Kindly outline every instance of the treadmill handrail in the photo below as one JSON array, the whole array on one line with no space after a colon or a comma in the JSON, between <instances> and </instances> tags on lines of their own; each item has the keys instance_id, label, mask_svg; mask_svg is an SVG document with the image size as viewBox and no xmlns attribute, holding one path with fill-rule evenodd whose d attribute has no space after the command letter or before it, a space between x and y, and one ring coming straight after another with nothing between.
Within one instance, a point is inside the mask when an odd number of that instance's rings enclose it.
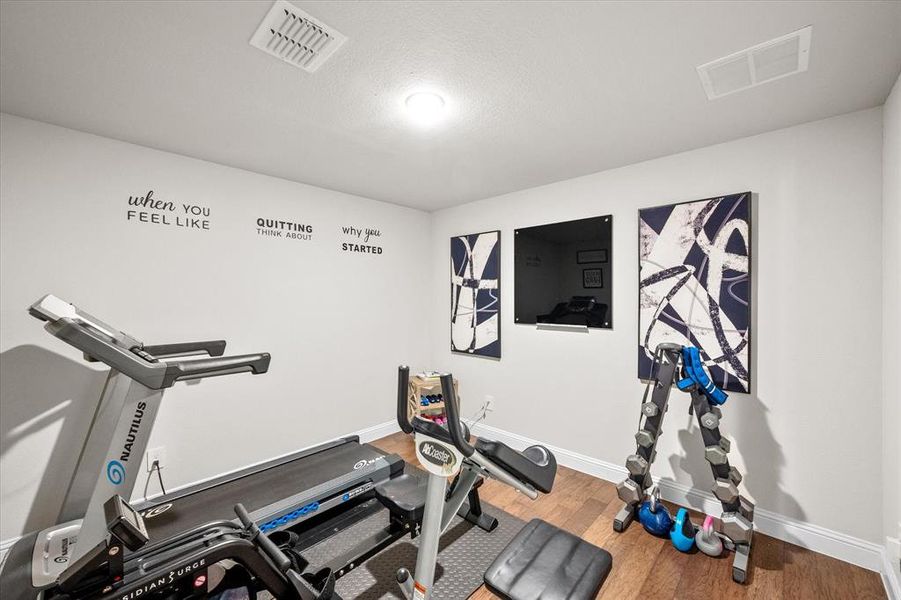
<instances>
[{"instance_id":1,"label":"treadmill handrail","mask_svg":"<svg viewBox=\"0 0 901 600\"><path fill-rule=\"evenodd\" d=\"M207 355L213 357L223 356L226 346L226 340L211 340L209 341L186 342L152 345L144 345L141 349L154 357L159 358L179 357L195 355Z\"/></svg>"},{"instance_id":2,"label":"treadmill handrail","mask_svg":"<svg viewBox=\"0 0 901 600\"><path fill-rule=\"evenodd\" d=\"M270 354L262 353L223 357L225 342L221 340L177 343L145 347L142 342L81 311L71 304L51 295L46 295L28 309L31 315L46 322L45 329L51 334L83 352L87 359L102 362L148 388L156 390L172 386L176 381L202 378L241 372L264 373L268 370ZM188 356L198 353L210 354L211 358L187 361L183 360L158 360L168 355ZM163 354L156 357L150 349Z\"/></svg>"},{"instance_id":3,"label":"treadmill handrail","mask_svg":"<svg viewBox=\"0 0 901 600\"><path fill-rule=\"evenodd\" d=\"M183 361L174 361L166 362L166 372L162 387L168 387L177 381L205 378L242 372L250 372L254 374L262 374L267 372L271 358L269 353L260 353L225 357L214 357L203 359Z\"/></svg>"}]
</instances>

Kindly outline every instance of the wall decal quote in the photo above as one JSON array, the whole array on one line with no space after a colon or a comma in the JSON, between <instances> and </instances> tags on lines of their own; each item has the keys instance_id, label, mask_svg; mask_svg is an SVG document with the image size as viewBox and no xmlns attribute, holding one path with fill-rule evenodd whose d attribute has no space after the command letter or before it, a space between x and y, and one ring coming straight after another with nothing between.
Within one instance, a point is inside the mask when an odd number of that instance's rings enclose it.
<instances>
[{"instance_id":1,"label":"wall decal quote","mask_svg":"<svg viewBox=\"0 0 901 600\"><path fill-rule=\"evenodd\" d=\"M126 217L128 221L201 230L210 230L210 208L192 204L179 203L155 198L153 190L149 190L144 196L129 196L128 203L129 208Z\"/></svg>"},{"instance_id":2,"label":"wall decal quote","mask_svg":"<svg viewBox=\"0 0 901 600\"><path fill-rule=\"evenodd\" d=\"M379 229L348 226L342 226L342 232L349 237L353 238L354 242L342 242L341 247L342 251L349 252L376 254L380 255L384 252L382 247L369 244L371 238L376 238L381 237L381 233Z\"/></svg>"},{"instance_id":3,"label":"wall decal quote","mask_svg":"<svg viewBox=\"0 0 901 600\"><path fill-rule=\"evenodd\" d=\"M313 227L309 225L296 222L262 218L256 218L256 227L257 235L276 238L308 241L312 239Z\"/></svg>"}]
</instances>

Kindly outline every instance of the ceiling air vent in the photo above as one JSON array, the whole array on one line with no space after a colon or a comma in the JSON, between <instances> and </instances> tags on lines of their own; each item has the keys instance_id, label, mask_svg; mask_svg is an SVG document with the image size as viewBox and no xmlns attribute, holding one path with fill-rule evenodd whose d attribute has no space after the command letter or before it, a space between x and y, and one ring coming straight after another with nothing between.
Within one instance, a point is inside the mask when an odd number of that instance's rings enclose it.
<instances>
[{"instance_id":1,"label":"ceiling air vent","mask_svg":"<svg viewBox=\"0 0 901 600\"><path fill-rule=\"evenodd\" d=\"M810 25L802 29L705 64L696 68L707 96L711 100L795 74L807 71L812 28Z\"/></svg>"},{"instance_id":2,"label":"ceiling air vent","mask_svg":"<svg viewBox=\"0 0 901 600\"><path fill-rule=\"evenodd\" d=\"M250 41L251 45L294 66L309 72L314 72L347 40L345 36L284 0L276 0Z\"/></svg>"}]
</instances>

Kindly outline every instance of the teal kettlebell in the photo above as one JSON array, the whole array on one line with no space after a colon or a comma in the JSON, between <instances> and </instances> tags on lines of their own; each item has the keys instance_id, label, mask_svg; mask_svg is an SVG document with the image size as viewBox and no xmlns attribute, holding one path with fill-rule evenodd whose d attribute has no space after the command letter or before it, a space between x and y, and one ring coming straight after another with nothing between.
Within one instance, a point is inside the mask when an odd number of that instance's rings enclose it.
<instances>
[{"instance_id":1,"label":"teal kettlebell","mask_svg":"<svg viewBox=\"0 0 901 600\"><path fill-rule=\"evenodd\" d=\"M653 535L662 537L668 535L672 527L673 519L665 506L659 503L659 490L656 485L650 491L648 500L644 501L640 507L638 513L638 518L644 529Z\"/></svg>"},{"instance_id":2,"label":"teal kettlebell","mask_svg":"<svg viewBox=\"0 0 901 600\"><path fill-rule=\"evenodd\" d=\"M677 513L675 520L669 533L670 538L674 546L679 550L683 552L688 552L694 547L695 543L696 528L690 519L688 512L686 508L680 508Z\"/></svg>"}]
</instances>

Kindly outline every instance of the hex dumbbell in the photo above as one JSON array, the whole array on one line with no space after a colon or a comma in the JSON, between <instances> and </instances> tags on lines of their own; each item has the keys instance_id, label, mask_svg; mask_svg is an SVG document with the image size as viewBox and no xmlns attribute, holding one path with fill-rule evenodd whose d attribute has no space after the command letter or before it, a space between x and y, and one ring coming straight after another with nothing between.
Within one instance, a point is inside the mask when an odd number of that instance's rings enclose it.
<instances>
[{"instance_id":1,"label":"hex dumbbell","mask_svg":"<svg viewBox=\"0 0 901 600\"><path fill-rule=\"evenodd\" d=\"M628 505L638 504L641 500L641 491L637 483L632 480L627 478L617 485L617 493L619 498Z\"/></svg>"},{"instance_id":2,"label":"hex dumbbell","mask_svg":"<svg viewBox=\"0 0 901 600\"><path fill-rule=\"evenodd\" d=\"M647 471L649 467L649 464L647 460L637 454L633 454L628 457L626 461L626 469L633 475L644 475Z\"/></svg>"},{"instance_id":3,"label":"hex dumbbell","mask_svg":"<svg viewBox=\"0 0 901 600\"><path fill-rule=\"evenodd\" d=\"M644 402L641 409L644 415L649 418L656 416L658 414L659 410L656 404L652 402Z\"/></svg>"},{"instance_id":4,"label":"hex dumbbell","mask_svg":"<svg viewBox=\"0 0 901 600\"><path fill-rule=\"evenodd\" d=\"M705 448L705 458L710 464L718 466L726 463L728 459L726 452L719 446L710 446Z\"/></svg>"},{"instance_id":5,"label":"hex dumbbell","mask_svg":"<svg viewBox=\"0 0 901 600\"><path fill-rule=\"evenodd\" d=\"M649 431L642 429L635 434L635 438L638 445L644 448L649 448L654 444L655 438L653 434Z\"/></svg>"},{"instance_id":6,"label":"hex dumbbell","mask_svg":"<svg viewBox=\"0 0 901 600\"><path fill-rule=\"evenodd\" d=\"M719 424L719 417L713 412L708 412L700 417L700 422L702 426L710 430L716 429Z\"/></svg>"},{"instance_id":7,"label":"hex dumbbell","mask_svg":"<svg viewBox=\"0 0 901 600\"><path fill-rule=\"evenodd\" d=\"M716 478L714 486L712 490L715 496L722 502L728 504L735 502L739 495L737 487L730 479Z\"/></svg>"},{"instance_id":8,"label":"hex dumbbell","mask_svg":"<svg viewBox=\"0 0 901 600\"><path fill-rule=\"evenodd\" d=\"M738 512L727 512L722 515L722 533L735 543L750 543L753 530L753 526L751 522Z\"/></svg>"},{"instance_id":9,"label":"hex dumbbell","mask_svg":"<svg viewBox=\"0 0 901 600\"><path fill-rule=\"evenodd\" d=\"M748 521L753 522L755 506L756 505L743 496L739 498L740 512Z\"/></svg>"},{"instance_id":10,"label":"hex dumbbell","mask_svg":"<svg viewBox=\"0 0 901 600\"><path fill-rule=\"evenodd\" d=\"M736 486L740 484L743 478L741 474L736 467L732 466L729 471L729 475L730 479L734 482Z\"/></svg>"}]
</instances>

